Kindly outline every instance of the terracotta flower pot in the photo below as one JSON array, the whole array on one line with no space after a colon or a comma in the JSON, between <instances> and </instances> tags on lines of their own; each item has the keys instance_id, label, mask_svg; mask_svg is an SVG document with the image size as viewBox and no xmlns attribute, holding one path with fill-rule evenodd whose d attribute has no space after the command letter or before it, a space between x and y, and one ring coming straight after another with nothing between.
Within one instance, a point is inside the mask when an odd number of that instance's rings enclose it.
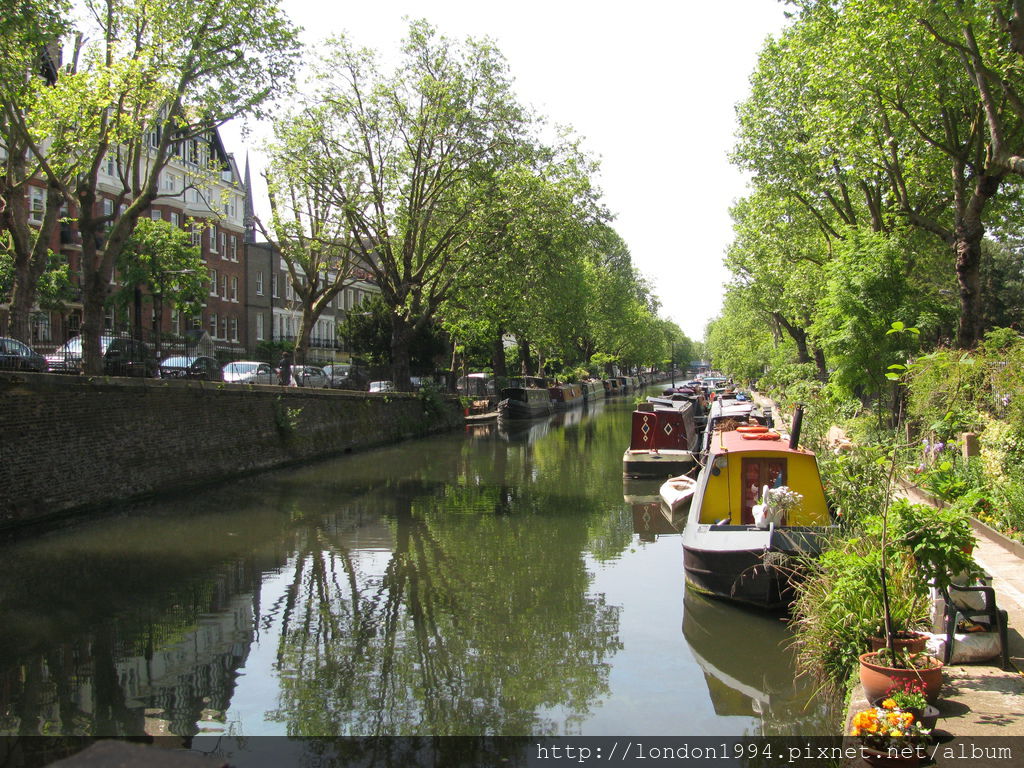
<instances>
[{"instance_id":1,"label":"terracotta flower pot","mask_svg":"<svg viewBox=\"0 0 1024 768\"><path fill-rule=\"evenodd\" d=\"M922 633L909 632L895 632L894 642L896 650L902 650L911 653L919 653L924 651L927 642L928 636ZM886 637L871 637L870 642L870 651L879 651L886 646Z\"/></svg>"},{"instance_id":2,"label":"terracotta flower pot","mask_svg":"<svg viewBox=\"0 0 1024 768\"><path fill-rule=\"evenodd\" d=\"M885 695L897 681L905 682L920 681L924 688L924 695L929 704L934 704L938 699L942 684L942 662L931 656L922 656L928 663L928 667L921 669L905 669L889 667L880 664L877 659L877 652L869 652L859 656L860 668L860 681L864 689L865 697L870 701Z\"/></svg>"}]
</instances>

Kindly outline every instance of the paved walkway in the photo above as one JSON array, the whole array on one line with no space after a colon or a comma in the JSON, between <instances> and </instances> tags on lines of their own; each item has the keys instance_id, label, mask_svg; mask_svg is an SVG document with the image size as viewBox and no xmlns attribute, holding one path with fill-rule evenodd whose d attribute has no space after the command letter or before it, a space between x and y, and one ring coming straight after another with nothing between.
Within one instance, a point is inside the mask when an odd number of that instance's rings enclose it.
<instances>
[{"instance_id":1,"label":"paved walkway","mask_svg":"<svg viewBox=\"0 0 1024 768\"><path fill-rule=\"evenodd\" d=\"M1024 548L1004 545L979 534L974 554L979 564L991 575L999 607L1008 612L1011 669L1000 670L998 659L982 663L949 665L944 671L944 684L938 706L941 715L934 732L939 742L934 748L934 766L990 766L995 767L1024 766L1024 728L1024 580ZM848 734L852 713L870 706L858 684L852 693L844 732ZM786 419L771 400L755 394L755 403L775 408L776 418ZM906 493L913 501L931 503L911 487ZM846 438L840 429L833 428L828 437L835 443ZM858 766L865 764L858 760L851 765ZM1009 756L1000 750L1011 749Z\"/></svg>"},{"instance_id":2,"label":"paved walkway","mask_svg":"<svg viewBox=\"0 0 1024 768\"><path fill-rule=\"evenodd\" d=\"M1010 669L1000 670L998 658L988 662L949 665L944 670L944 684L938 706L941 715L934 731L937 738L934 766L1024 766L1024 720L1024 617L1024 562L1020 555L1020 547L1006 546L983 535L976 535L975 559L991 576L999 607L1008 611ZM848 734L851 714L869 705L859 685L852 693L846 728ZM912 488L906 488L906 495L914 501L927 503L931 501Z\"/></svg>"}]
</instances>

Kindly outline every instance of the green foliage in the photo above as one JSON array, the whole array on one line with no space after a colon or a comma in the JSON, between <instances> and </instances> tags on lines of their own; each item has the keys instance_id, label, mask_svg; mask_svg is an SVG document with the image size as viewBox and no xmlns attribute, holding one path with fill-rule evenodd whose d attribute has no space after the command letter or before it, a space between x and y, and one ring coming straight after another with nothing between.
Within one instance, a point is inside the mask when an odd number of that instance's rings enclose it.
<instances>
[{"instance_id":1,"label":"green foliage","mask_svg":"<svg viewBox=\"0 0 1024 768\"><path fill-rule=\"evenodd\" d=\"M391 312L385 301L376 295L360 304L360 312L350 312L347 316L343 334L353 351L367 358L371 365L387 365L390 361L392 346ZM409 345L411 375L426 375L436 370L435 358L446 351L446 340L436 323L428 322L417 327Z\"/></svg>"},{"instance_id":2,"label":"green foliage","mask_svg":"<svg viewBox=\"0 0 1024 768\"><path fill-rule=\"evenodd\" d=\"M131 236L118 256L117 267L120 280L127 289L113 295L112 300L115 306L123 308L132 302L133 294L130 289L137 286L145 289L147 298L157 304L165 301L187 315L199 315L208 291L209 280L205 262L201 256L201 248L192 244L191 236L189 232L166 221L144 218L139 220Z\"/></svg>"},{"instance_id":3,"label":"green foliage","mask_svg":"<svg viewBox=\"0 0 1024 768\"><path fill-rule=\"evenodd\" d=\"M970 580L981 575L982 571L970 553L974 546L975 539L969 518L963 508L955 507L936 508L920 504L913 504L904 499L899 499L892 504L893 522L893 539L896 546L908 548L923 579L940 587L948 586L954 577L961 581L965 577Z\"/></svg>"},{"instance_id":4,"label":"green foliage","mask_svg":"<svg viewBox=\"0 0 1024 768\"><path fill-rule=\"evenodd\" d=\"M859 655L867 650L869 638L882 635L882 593L879 575L881 567L882 541L878 533L866 533L838 540L815 561L809 563L793 606L794 645L797 651L797 664L800 671L811 676L828 689L839 689L857 667ZM928 594L908 551L894 553L889 559L887 574L889 597L895 631L918 629L928 623ZM881 523L866 519L868 528L877 528Z\"/></svg>"},{"instance_id":5,"label":"green foliage","mask_svg":"<svg viewBox=\"0 0 1024 768\"><path fill-rule=\"evenodd\" d=\"M277 395L273 401L273 416L275 426L280 436L284 439L290 439L294 437L298 428L303 408L299 407L289 407L285 405L282 395Z\"/></svg>"}]
</instances>

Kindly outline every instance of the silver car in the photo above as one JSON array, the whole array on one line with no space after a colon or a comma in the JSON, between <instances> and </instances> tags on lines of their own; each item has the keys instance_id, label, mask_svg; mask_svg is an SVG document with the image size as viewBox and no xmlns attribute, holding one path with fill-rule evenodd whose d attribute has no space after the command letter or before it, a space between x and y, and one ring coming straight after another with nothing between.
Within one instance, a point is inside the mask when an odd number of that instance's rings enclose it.
<instances>
[{"instance_id":1,"label":"silver car","mask_svg":"<svg viewBox=\"0 0 1024 768\"><path fill-rule=\"evenodd\" d=\"M325 373L320 367L308 365L297 365L292 368L293 376L297 385L305 387L328 387L330 383L329 377Z\"/></svg>"},{"instance_id":2,"label":"silver car","mask_svg":"<svg viewBox=\"0 0 1024 768\"><path fill-rule=\"evenodd\" d=\"M228 383L277 384L277 376L269 363L254 361L237 361L226 364L223 368L224 381Z\"/></svg>"}]
</instances>

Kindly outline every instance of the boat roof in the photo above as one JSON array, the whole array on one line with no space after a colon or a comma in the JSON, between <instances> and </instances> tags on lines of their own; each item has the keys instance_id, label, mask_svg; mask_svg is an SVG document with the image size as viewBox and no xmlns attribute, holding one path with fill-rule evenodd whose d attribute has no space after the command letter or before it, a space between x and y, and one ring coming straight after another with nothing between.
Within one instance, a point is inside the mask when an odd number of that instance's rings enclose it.
<instances>
[{"instance_id":1,"label":"boat roof","mask_svg":"<svg viewBox=\"0 0 1024 768\"><path fill-rule=\"evenodd\" d=\"M745 417L751 413L757 406L751 401L742 401L717 399L711 403L711 410L709 415L713 418L718 417Z\"/></svg>"},{"instance_id":2,"label":"boat roof","mask_svg":"<svg viewBox=\"0 0 1024 768\"><path fill-rule=\"evenodd\" d=\"M769 452L781 454L813 455L812 451L801 448L790 448L788 436L784 435L775 440L750 439L742 437L744 433L734 430L723 432L716 432L710 443L709 453L714 454L750 452Z\"/></svg>"}]
</instances>

